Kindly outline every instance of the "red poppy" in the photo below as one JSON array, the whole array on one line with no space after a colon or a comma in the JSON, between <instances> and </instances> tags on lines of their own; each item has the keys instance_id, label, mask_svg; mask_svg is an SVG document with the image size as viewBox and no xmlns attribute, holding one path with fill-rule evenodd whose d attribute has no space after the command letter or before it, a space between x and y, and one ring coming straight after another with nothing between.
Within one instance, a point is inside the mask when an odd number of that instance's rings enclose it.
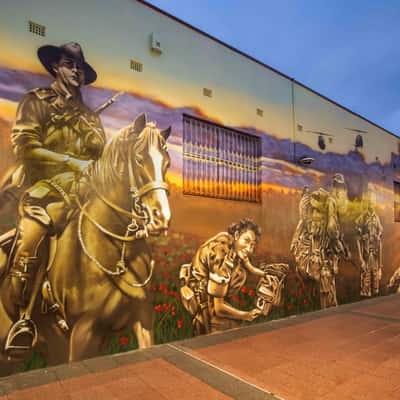
<instances>
[{"instance_id":1,"label":"red poppy","mask_svg":"<svg viewBox=\"0 0 400 400\"><path fill-rule=\"evenodd\" d=\"M166 303L162 305L162 307L164 311L165 311L169 310L170 306L170 304Z\"/></svg>"},{"instance_id":2,"label":"red poppy","mask_svg":"<svg viewBox=\"0 0 400 400\"><path fill-rule=\"evenodd\" d=\"M154 307L155 311L160 312L162 311L162 306L163 305L159 304Z\"/></svg>"},{"instance_id":3,"label":"red poppy","mask_svg":"<svg viewBox=\"0 0 400 400\"><path fill-rule=\"evenodd\" d=\"M174 310L171 311L171 316L174 317L176 316L176 311Z\"/></svg>"},{"instance_id":4,"label":"red poppy","mask_svg":"<svg viewBox=\"0 0 400 400\"><path fill-rule=\"evenodd\" d=\"M127 346L129 342L129 338L123 335L121 335L120 338L120 345L123 346Z\"/></svg>"},{"instance_id":5,"label":"red poppy","mask_svg":"<svg viewBox=\"0 0 400 400\"><path fill-rule=\"evenodd\" d=\"M248 293L248 290L246 286L244 286L241 288L241 292L245 294Z\"/></svg>"},{"instance_id":6,"label":"red poppy","mask_svg":"<svg viewBox=\"0 0 400 400\"><path fill-rule=\"evenodd\" d=\"M180 329L183 327L183 320L178 320L177 323L177 328Z\"/></svg>"},{"instance_id":7,"label":"red poppy","mask_svg":"<svg viewBox=\"0 0 400 400\"><path fill-rule=\"evenodd\" d=\"M254 294L254 291L255 290L251 289L248 291L248 294L251 298Z\"/></svg>"},{"instance_id":8,"label":"red poppy","mask_svg":"<svg viewBox=\"0 0 400 400\"><path fill-rule=\"evenodd\" d=\"M239 300L239 296L236 294L232 296L233 301L238 302Z\"/></svg>"},{"instance_id":9,"label":"red poppy","mask_svg":"<svg viewBox=\"0 0 400 400\"><path fill-rule=\"evenodd\" d=\"M302 293L302 288L300 287L298 291L298 293L301 297Z\"/></svg>"},{"instance_id":10,"label":"red poppy","mask_svg":"<svg viewBox=\"0 0 400 400\"><path fill-rule=\"evenodd\" d=\"M244 300L240 300L240 305L243 306L245 305L245 301Z\"/></svg>"},{"instance_id":11,"label":"red poppy","mask_svg":"<svg viewBox=\"0 0 400 400\"><path fill-rule=\"evenodd\" d=\"M303 304L308 304L308 301L305 297L303 301L305 303Z\"/></svg>"},{"instance_id":12,"label":"red poppy","mask_svg":"<svg viewBox=\"0 0 400 400\"><path fill-rule=\"evenodd\" d=\"M166 286L164 284L160 284L159 286L159 290L162 291L166 289Z\"/></svg>"},{"instance_id":13,"label":"red poppy","mask_svg":"<svg viewBox=\"0 0 400 400\"><path fill-rule=\"evenodd\" d=\"M287 311L291 312L290 311L292 310L292 306L293 305L289 304L287 306Z\"/></svg>"}]
</instances>

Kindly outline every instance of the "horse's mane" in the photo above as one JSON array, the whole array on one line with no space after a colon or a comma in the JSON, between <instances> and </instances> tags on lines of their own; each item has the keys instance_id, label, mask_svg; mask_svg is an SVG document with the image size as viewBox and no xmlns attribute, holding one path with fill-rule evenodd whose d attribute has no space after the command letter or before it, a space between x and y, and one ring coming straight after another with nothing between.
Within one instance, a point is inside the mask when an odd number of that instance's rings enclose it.
<instances>
[{"instance_id":1,"label":"horse's mane","mask_svg":"<svg viewBox=\"0 0 400 400\"><path fill-rule=\"evenodd\" d=\"M110 188L116 183L121 180L121 177L124 172L128 161L128 155L131 151L131 161L135 160L146 148L155 144L160 145L162 138L158 130L153 123L148 123L144 129L138 133L130 132L128 136L124 128L110 140L106 145L101 156L91 167L89 171L89 175L92 182L97 188Z\"/></svg>"}]
</instances>

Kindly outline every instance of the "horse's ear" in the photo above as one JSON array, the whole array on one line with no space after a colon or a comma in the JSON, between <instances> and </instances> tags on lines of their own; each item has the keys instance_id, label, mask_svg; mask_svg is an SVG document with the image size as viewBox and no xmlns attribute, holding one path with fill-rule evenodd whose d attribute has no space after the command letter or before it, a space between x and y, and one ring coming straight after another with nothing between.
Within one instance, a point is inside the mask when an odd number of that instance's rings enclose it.
<instances>
[{"instance_id":1,"label":"horse's ear","mask_svg":"<svg viewBox=\"0 0 400 400\"><path fill-rule=\"evenodd\" d=\"M133 125L134 131L137 134L143 131L146 126L147 122L147 118L146 113L143 113L138 116L137 116L132 125Z\"/></svg>"},{"instance_id":2,"label":"horse's ear","mask_svg":"<svg viewBox=\"0 0 400 400\"><path fill-rule=\"evenodd\" d=\"M161 136L165 139L166 142L167 140L170 135L171 131L171 127L167 127L169 128L160 131Z\"/></svg>"}]
</instances>

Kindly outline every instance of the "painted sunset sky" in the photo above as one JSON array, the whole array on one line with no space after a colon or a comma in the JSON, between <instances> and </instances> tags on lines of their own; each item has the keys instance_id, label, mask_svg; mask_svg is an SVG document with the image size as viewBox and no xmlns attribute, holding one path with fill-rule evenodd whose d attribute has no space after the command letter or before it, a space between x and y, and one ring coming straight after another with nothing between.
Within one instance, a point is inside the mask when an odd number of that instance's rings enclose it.
<instances>
[{"instance_id":1,"label":"painted sunset sky","mask_svg":"<svg viewBox=\"0 0 400 400\"><path fill-rule=\"evenodd\" d=\"M312 167L302 167L292 162L292 155L293 143L288 139L281 139L250 126L236 126L237 129L261 136L262 140L262 174L264 189L268 188L282 190L300 190L306 185L313 187L328 185L333 173L342 171L350 184L350 194L358 197L365 188L361 186L360 176L368 176L370 182L374 182L381 189L380 193L391 193L391 188L385 187L390 181L383 180L383 176L390 177L392 170L392 164L381 165L379 162L367 163L361 153L352 150L347 154L323 153L312 149L306 145L299 143L295 144L297 154L310 156L316 160ZM109 138L121 128L127 125L141 112L146 112L149 120L156 122L159 127L172 126L172 134L169 140L169 149L172 160L171 170L169 174L169 180L180 188L182 184L182 113L204 118L211 119L211 117L203 114L199 109L188 107L173 108L156 100L143 97L137 94L127 92L118 98L117 102L100 115ZM9 142L10 128L14 120L18 102L27 91L36 87L46 87L51 83L52 79L46 75L6 68L0 68L0 117L3 123L1 132L3 148L1 150L3 154L11 153ZM103 103L117 91L98 87L88 87L83 89L84 98L88 105L94 108ZM400 163L400 157L392 154L392 162Z\"/></svg>"}]
</instances>

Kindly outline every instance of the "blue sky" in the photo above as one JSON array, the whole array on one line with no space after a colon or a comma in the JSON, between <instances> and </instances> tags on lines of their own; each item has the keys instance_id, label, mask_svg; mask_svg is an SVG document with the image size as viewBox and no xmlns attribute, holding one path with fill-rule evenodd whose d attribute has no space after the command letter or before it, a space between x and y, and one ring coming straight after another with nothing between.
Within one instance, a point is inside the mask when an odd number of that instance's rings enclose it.
<instances>
[{"instance_id":1,"label":"blue sky","mask_svg":"<svg viewBox=\"0 0 400 400\"><path fill-rule=\"evenodd\" d=\"M311 0L282 0L278 1L256 0L249 2L242 0L147 0L152 4L166 11L292 77L322 94L360 114L396 134L400 134L400 0L373 1L369 0L337 0L333 1Z\"/></svg>"}]
</instances>

